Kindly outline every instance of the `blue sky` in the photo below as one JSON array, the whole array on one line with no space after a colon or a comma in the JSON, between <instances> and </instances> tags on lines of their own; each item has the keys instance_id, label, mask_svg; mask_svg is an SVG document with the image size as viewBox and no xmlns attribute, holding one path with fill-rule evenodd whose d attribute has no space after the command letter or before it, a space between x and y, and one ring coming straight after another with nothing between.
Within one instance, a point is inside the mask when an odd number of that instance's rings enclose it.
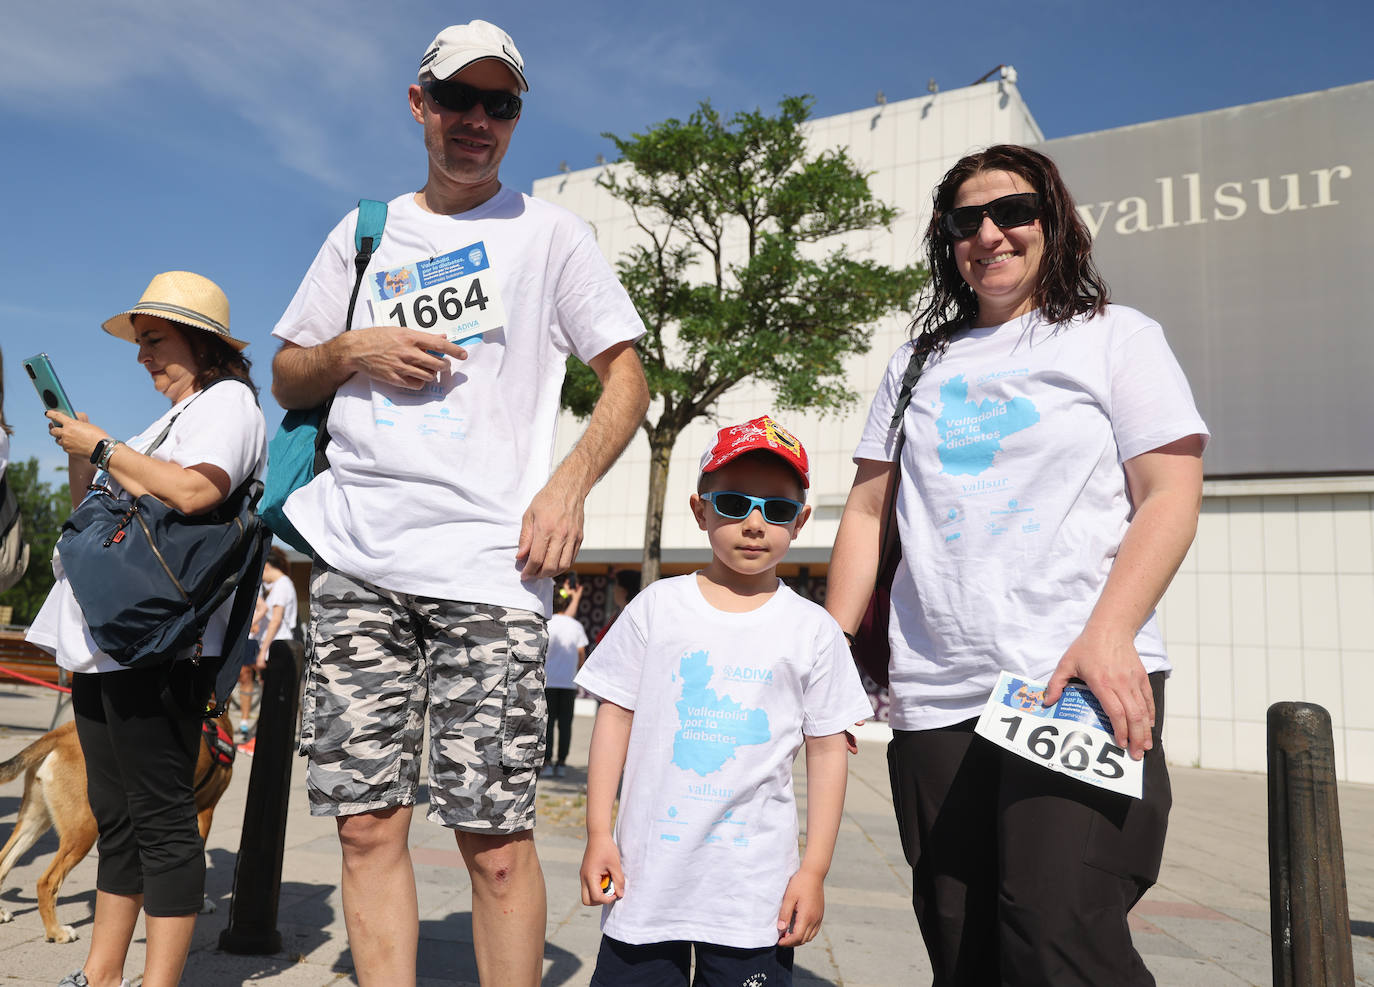
<instances>
[{"instance_id":1,"label":"blue sky","mask_svg":"<svg viewBox=\"0 0 1374 987\"><path fill-rule=\"evenodd\" d=\"M59 4L24 4L0 33L0 184L5 196L0 303L6 418L15 428L12 457L38 456L49 468L66 461L46 436L38 400L22 374L21 359L47 351L75 404L114 435L135 434L167 407L134 360L134 348L98 330L101 320L132 305L157 271L188 268L216 279L229 293L234 334L248 340L270 427L281 417L268 392L272 327L328 231L360 196L386 199L423 183L425 159L418 129L408 115L404 95L425 45L445 24L484 16L509 30L525 58L531 93L502 171L504 181L524 191L566 160L576 170L613 153L603 131L627 135L711 99L722 111L773 106L783 94L811 93L818 117L871 105L878 89L893 101L923 94L931 77L945 90L967 85L1002 62L1016 66L1021 92L1048 139L1374 79L1369 46L1374 20L1368 0L1263 4L1058 0L969 4L758 2L520 4L516 5L366 4L343 0L227 4L205 0L72 0Z\"/></svg>"}]
</instances>

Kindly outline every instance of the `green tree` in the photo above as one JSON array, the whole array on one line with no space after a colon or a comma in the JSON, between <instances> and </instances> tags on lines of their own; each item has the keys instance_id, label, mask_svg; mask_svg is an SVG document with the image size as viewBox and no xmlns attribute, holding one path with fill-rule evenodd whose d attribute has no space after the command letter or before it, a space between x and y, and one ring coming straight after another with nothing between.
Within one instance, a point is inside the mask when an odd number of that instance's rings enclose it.
<instances>
[{"instance_id":1,"label":"green tree","mask_svg":"<svg viewBox=\"0 0 1374 987\"><path fill-rule=\"evenodd\" d=\"M36 457L25 461L9 463L4 475L14 493L20 508L24 539L30 544L30 558L27 571L20 581L0 596L0 604L14 606L14 623L28 624L37 613L54 582L50 563L62 524L71 512L69 486L65 481L58 487L39 479L39 463Z\"/></svg>"},{"instance_id":2,"label":"green tree","mask_svg":"<svg viewBox=\"0 0 1374 987\"><path fill-rule=\"evenodd\" d=\"M607 171L598 184L628 205L642 237L617 263L618 272L648 330L638 346L656 409L643 423L651 451L642 576L646 584L659 576L661 527L670 459L677 437L693 420L710 414L717 400L732 387L751 379L773 387L776 409L828 413L851 407L858 396L844 383L844 358L869 349L872 323L893 311L908 311L927 276L922 266L893 268L853 255L831 237L890 226L897 212L874 198L865 175L842 148L808 151L804 127L812 106L811 97L785 97L775 115L741 111L727 121L706 101L685 122L671 118L627 139L605 134L618 147L622 164ZM598 391L596 377L580 362L571 359L563 394L564 406L582 418L589 414Z\"/></svg>"}]
</instances>

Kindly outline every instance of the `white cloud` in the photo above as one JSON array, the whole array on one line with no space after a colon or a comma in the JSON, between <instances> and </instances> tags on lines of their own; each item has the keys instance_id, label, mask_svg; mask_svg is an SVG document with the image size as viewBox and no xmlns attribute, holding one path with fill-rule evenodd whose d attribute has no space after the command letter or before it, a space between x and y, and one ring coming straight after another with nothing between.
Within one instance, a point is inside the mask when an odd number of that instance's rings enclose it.
<instances>
[{"instance_id":1,"label":"white cloud","mask_svg":"<svg viewBox=\"0 0 1374 987\"><path fill-rule=\"evenodd\" d=\"M336 187L345 184L349 121L388 110L383 79L418 60L420 46L411 37L392 44L377 26L379 7L351 11L343 4L309 0L270 4L222 4L201 0L129 0L116 6L85 0L59 4L31 4L0 33L0 107L19 114L50 115L56 107L73 118L93 117L146 126L150 115L166 115L164 134L174 131L188 139L222 137L224 114L233 114L253 128L285 166ZM151 84L158 94L156 107L136 98ZM402 96L393 91L389 106L399 105Z\"/></svg>"}]
</instances>

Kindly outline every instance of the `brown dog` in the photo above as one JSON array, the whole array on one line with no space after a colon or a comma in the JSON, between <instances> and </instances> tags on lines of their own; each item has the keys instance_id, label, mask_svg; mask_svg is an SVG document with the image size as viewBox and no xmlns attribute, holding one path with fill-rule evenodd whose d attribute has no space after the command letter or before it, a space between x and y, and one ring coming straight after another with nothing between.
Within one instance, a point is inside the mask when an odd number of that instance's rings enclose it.
<instances>
[{"instance_id":1,"label":"brown dog","mask_svg":"<svg viewBox=\"0 0 1374 987\"><path fill-rule=\"evenodd\" d=\"M85 763L73 722L68 722L44 735L0 766L0 785L25 773L24 793L13 832L0 852L0 888L13 865L52 825L58 832L59 846L52 863L37 882L38 907L48 941L63 943L79 938L71 926L59 926L54 905L65 876L87 855L97 839L97 825L87 801ZM201 839L207 836L216 804L231 782L232 756L224 757L224 743L232 753L227 714L204 730L195 773L195 798ZM223 741L217 745L212 739L211 728L224 729ZM13 920L9 912L0 907L0 924Z\"/></svg>"}]
</instances>

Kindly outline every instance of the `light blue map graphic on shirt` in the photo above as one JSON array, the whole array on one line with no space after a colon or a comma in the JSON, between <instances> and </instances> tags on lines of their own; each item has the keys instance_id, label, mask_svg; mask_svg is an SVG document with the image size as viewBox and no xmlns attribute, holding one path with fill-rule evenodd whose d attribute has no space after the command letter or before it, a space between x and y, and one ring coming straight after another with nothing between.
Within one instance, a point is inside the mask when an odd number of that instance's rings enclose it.
<instances>
[{"instance_id":1,"label":"light blue map graphic on shirt","mask_svg":"<svg viewBox=\"0 0 1374 987\"><path fill-rule=\"evenodd\" d=\"M979 475L992 465L996 454L1002 450L1002 440L1008 436L1038 423L1041 415L1028 398L1014 397L1005 402L989 399L976 404L968 400L968 384L963 375L956 375L943 383L939 392L944 407L936 422L941 440L937 450L945 475Z\"/></svg>"},{"instance_id":2,"label":"light blue map graphic on shirt","mask_svg":"<svg viewBox=\"0 0 1374 987\"><path fill-rule=\"evenodd\" d=\"M762 709L744 707L727 696L721 696L709 687L713 671L707 650L685 654L678 667L683 691L676 705L680 726L674 737L672 764L703 776L721 769L726 762L735 757L738 747L766 743L771 738L768 717Z\"/></svg>"}]
</instances>

